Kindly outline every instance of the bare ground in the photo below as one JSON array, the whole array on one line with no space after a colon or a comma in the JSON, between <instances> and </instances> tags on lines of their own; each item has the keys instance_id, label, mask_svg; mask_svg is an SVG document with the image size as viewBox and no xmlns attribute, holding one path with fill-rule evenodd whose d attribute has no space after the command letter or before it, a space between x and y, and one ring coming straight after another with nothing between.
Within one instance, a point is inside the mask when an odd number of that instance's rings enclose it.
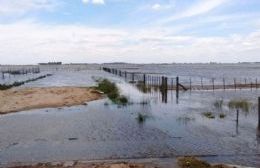
<instances>
[{"instance_id":1,"label":"bare ground","mask_svg":"<svg viewBox=\"0 0 260 168\"><path fill-rule=\"evenodd\" d=\"M102 94L91 88L81 87L51 87L47 88L18 88L2 91L0 91L0 114L5 114L9 113L22 111L27 110L43 108L51 108L67 106L71 106L84 104L87 102L95 100L102 98Z\"/></svg>"}]
</instances>

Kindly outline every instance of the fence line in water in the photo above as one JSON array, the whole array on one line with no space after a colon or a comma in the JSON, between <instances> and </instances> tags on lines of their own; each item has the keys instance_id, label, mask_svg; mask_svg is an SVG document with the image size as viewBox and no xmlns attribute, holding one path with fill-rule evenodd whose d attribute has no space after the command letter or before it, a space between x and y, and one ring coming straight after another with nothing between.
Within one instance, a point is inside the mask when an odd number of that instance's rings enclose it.
<instances>
[{"instance_id":1,"label":"fence line in water","mask_svg":"<svg viewBox=\"0 0 260 168\"><path fill-rule=\"evenodd\" d=\"M9 68L3 69L0 71L2 79L5 79L5 75L8 74L10 78L11 75L15 76L18 75L22 75L33 74L40 73L40 68L38 67L31 67L29 68L19 68L21 69L13 68Z\"/></svg>"},{"instance_id":2,"label":"fence line in water","mask_svg":"<svg viewBox=\"0 0 260 168\"><path fill-rule=\"evenodd\" d=\"M170 90L178 90L176 91L183 90L218 90L223 89L221 90L232 89L236 90L241 89L257 89L260 87L260 83L258 83L258 79L256 77L255 79L249 78L251 79L244 78L246 79L233 78L232 80L225 78L219 79L213 78L209 79L201 77L192 77L194 78L189 77L188 78L173 77L161 74L157 74L138 72L129 72L118 69L107 67L100 68L107 72L125 78L125 80L131 83L138 83L153 87L159 87L164 88Z\"/></svg>"}]
</instances>

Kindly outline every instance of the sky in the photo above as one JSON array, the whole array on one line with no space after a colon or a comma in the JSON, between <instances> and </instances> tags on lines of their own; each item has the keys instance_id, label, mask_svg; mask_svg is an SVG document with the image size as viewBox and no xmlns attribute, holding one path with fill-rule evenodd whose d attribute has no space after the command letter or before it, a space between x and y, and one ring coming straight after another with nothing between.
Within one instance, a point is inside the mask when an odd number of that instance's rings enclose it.
<instances>
[{"instance_id":1,"label":"sky","mask_svg":"<svg viewBox=\"0 0 260 168\"><path fill-rule=\"evenodd\" d=\"M220 62L224 63L243 62L260 62L260 0L0 0L0 64L35 64L40 62L59 61L66 63L94 63L117 62L140 63L195 63Z\"/></svg>"}]
</instances>

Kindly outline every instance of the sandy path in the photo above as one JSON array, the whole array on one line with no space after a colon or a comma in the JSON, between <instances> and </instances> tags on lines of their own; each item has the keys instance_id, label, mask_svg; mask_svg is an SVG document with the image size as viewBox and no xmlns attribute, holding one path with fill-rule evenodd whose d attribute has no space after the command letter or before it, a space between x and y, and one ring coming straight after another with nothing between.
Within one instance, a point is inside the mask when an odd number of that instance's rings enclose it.
<instances>
[{"instance_id":1,"label":"sandy path","mask_svg":"<svg viewBox=\"0 0 260 168\"><path fill-rule=\"evenodd\" d=\"M60 107L67 106L80 105L90 101L96 100L101 98L102 94L99 93L93 89L89 88L79 87L53 87L49 88L18 88L2 91L0 91L0 114L4 114L14 112L33 109L44 108Z\"/></svg>"}]
</instances>

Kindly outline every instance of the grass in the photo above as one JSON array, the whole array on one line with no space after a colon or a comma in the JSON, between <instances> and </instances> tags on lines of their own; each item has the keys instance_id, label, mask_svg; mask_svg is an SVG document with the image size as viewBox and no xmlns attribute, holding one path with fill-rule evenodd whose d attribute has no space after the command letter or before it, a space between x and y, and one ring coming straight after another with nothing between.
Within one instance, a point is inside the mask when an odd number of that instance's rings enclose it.
<instances>
[{"instance_id":1,"label":"grass","mask_svg":"<svg viewBox=\"0 0 260 168\"><path fill-rule=\"evenodd\" d=\"M224 119L226 116L226 114L222 113L220 113L219 116L220 119Z\"/></svg>"},{"instance_id":2,"label":"grass","mask_svg":"<svg viewBox=\"0 0 260 168\"><path fill-rule=\"evenodd\" d=\"M125 105L129 102L128 101L127 97L123 96L122 96L119 94L119 90L116 85L115 83L108 81L110 80L105 79L100 81L99 81L97 89L105 93L111 101L117 104L120 104Z\"/></svg>"},{"instance_id":3,"label":"grass","mask_svg":"<svg viewBox=\"0 0 260 168\"><path fill-rule=\"evenodd\" d=\"M245 100L231 100L228 105L230 107L228 108L235 109L240 109L246 112L250 112L249 111L251 104L249 101Z\"/></svg>"},{"instance_id":4,"label":"grass","mask_svg":"<svg viewBox=\"0 0 260 168\"><path fill-rule=\"evenodd\" d=\"M140 113L138 113L137 120L139 123L142 123L146 121L147 116Z\"/></svg>"},{"instance_id":5,"label":"grass","mask_svg":"<svg viewBox=\"0 0 260 168\"><path fill-rule=\"evenodd\" d=\"M200 160L194 157L181 157L180 159L179 157L177 162L180 168L230 168L230 167L223 165L211 165L205 161Z\"/></svg>"},{"instance_id":6,"label":"grass","mask_svg":"<svg viewBox=\"0 0 260 168\"><path fill-rule=\"evenodd\" d=\"M223 100L216 100L213 105L214 105L214 107L218 109L222 109L224 101L223 103Z\"/></svg>"},{"instance_id":7,"label":"grass","mask_svg":"<svg viewBox=\"0 0 260 168\"><path fill-rule=\"evenodd\" d=\"M205 112L203 113L202 114L202 115L210 119L214 119L215 117L212 112Z\"/></svg>"}]
</instances>

